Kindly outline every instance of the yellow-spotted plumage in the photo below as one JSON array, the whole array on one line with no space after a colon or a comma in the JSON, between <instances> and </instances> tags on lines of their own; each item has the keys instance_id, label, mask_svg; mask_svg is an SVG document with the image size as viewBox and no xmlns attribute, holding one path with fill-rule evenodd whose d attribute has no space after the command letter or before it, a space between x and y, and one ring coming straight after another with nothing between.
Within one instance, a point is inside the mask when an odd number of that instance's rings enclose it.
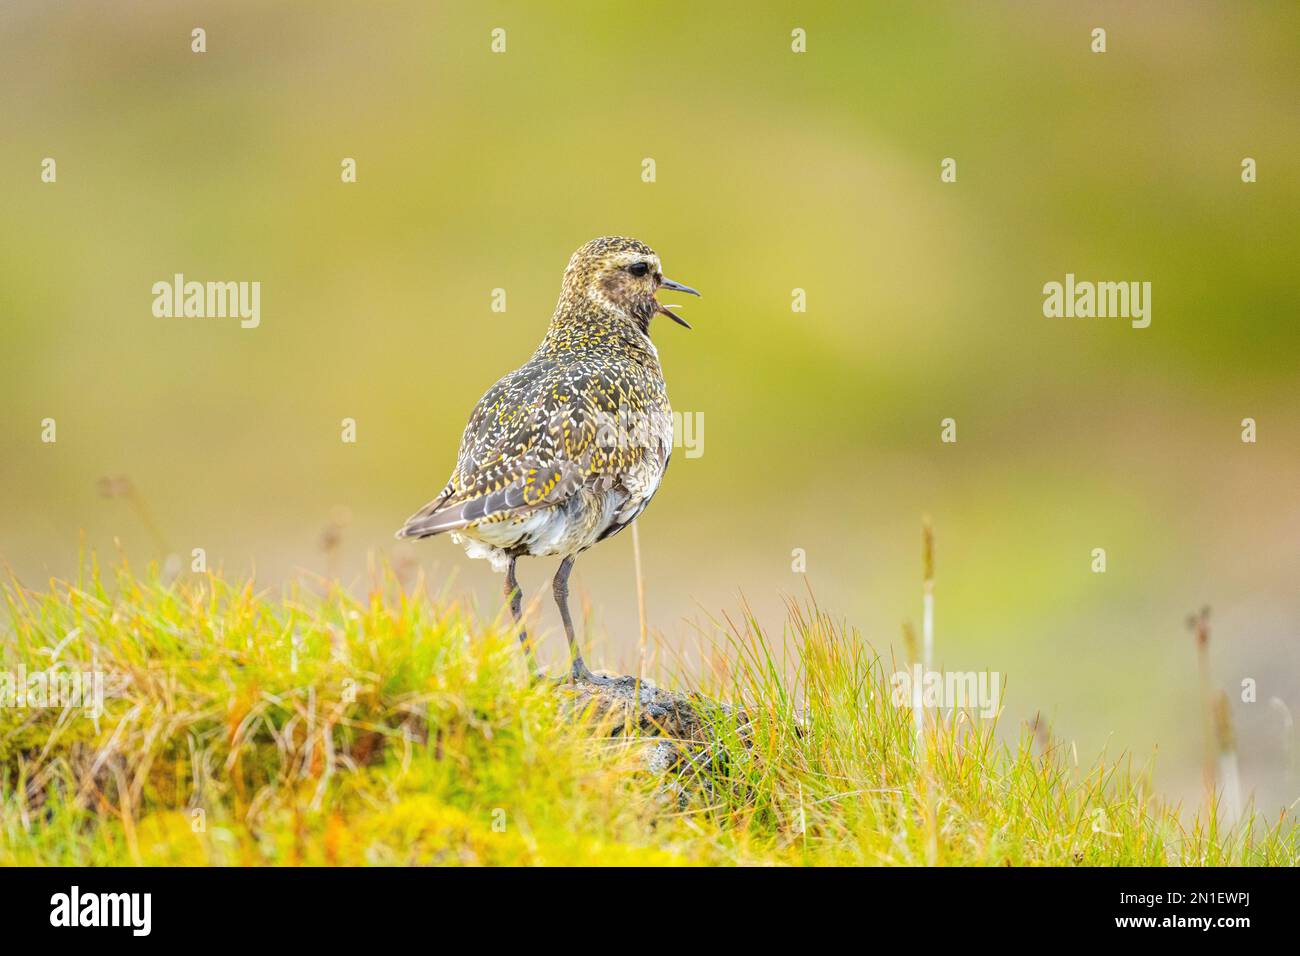
<instances>
[{"instance_id":1,"label":"yellow-spotted plumage","mask_svg":"<svg viewBox=\"0 0 1300 956\"><path fill-rule=\"evenodd\" d=\"M672 445L671 409L657 351L648 334L655 313L687 324L656 301L655 294L661 287L699 294L663 277L658 256L641 241L620 237L602 237L576 250L565 271L561 295L546 335L529 361L498 381L478 402L463 433L456 468L440 494L405 523L398 537L425 537L449 531L473 557L486 557L507 574L507 592L518 617L520 597L514 574L514 560L523 555L562 557L554 588L570 642L576 676L589 676L577 651L567 608L567 578L576 554L627 526L650 502L667 467Z\"/></svg>"}]
</instances>

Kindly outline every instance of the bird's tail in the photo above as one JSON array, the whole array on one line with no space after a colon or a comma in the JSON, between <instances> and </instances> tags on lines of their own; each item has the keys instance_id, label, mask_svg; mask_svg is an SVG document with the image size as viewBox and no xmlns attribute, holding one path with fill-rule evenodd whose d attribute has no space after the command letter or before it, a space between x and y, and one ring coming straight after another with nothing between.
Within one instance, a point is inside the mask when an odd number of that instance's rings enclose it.
<instances>
[{"instance_id":1,"label":"bird's tail","mask_svg":"<svg viewBox=\"0 0 1300 956\"><path fill-rule=\"evenodd\" d=\"M528 502L526 496L528 485L522 481L516 481L492 491L466 498L449 489L412 516L396 534L397 538L422 538L448 531L456 531L483 521L503 521L519 517L552 504L546 500ZM564 493L575 487L580 475L575 472L565 484L557 486Z\"/></svg>"},{"instance_id":2,"label":"bird's tail","mask_svg":"<svg viewBox=\"0 0 1300 956\"><path fill-rule=\"evenodd\" d=\"M465 502L447 505L444 498L440 497L412 515L395 534L398 539L430 537L445 532L463 529L472 521L464 515Z\"/></svg>"}]
</instances>

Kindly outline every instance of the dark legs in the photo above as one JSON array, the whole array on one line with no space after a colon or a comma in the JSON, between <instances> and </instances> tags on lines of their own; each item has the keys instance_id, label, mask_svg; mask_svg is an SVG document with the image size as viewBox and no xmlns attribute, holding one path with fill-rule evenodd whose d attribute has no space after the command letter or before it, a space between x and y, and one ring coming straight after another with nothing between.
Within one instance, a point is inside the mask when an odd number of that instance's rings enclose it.
<instances>
[{"instance_id":1,"label":"dark legs","mask_svg":"<svg viewBox=\"0 0 1300 956\"><path fill-rule=\"evenodd\" d=\"M553 580L553 592L562 620L571 657L571 679L592 682L600 682L608 679L598 678L589 671L582 658L577 642L573 623L568 606L568 579L576 558L571 555L563 559ZM516 579L516 559L512 557L506 573L505 590L531 675L536 678L541 675L531 643L522 621L522 591Z\"/></svg>"},{"instance_id":2,"label":"dark legs","mask_svg":"<svg viewBox=\"0 0 1300 956\"><path fill-rule=\"evenodd\" d=\"M518 635L525 654L530 676L535 678L540 673L530 639L522 622L522 592L518 584L515 571L516 559L512 557L507 570L505 582L505 593L510 605L512 614L518 629Z\"/></svg>"},{"instance_id":3,"label":"dark legs","mask_svg":"<svg viewBox=\"0 0 1300 956\"><path fill-rule=\"evenodd\" d=\"M568 606L568 579L575 560L575 556L571 555L563 559L553 580L553 594L561 615L571 656L571 675L574 680L592 681L594 677L584 664L575 636L574 628Z\"/></svg>"}]
</instances>

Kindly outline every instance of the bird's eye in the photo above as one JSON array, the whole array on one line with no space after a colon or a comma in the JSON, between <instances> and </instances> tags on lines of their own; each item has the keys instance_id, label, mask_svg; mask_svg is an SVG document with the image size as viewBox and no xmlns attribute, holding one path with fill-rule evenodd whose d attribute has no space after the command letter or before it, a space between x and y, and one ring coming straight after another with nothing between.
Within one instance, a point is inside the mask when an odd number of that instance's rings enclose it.
<instances>
[{"instance_id":1,"label":"bird's eye","mask_svg":"<svg viewBox=\"0 0 1300 956\"><path fill-rule=\"evenodd\" d=\"M644 262L636 262L627 267L629 272L633 275L639 277L643 277L648 274L649 270L648 264Z\"/></svg>"}]
</instances>

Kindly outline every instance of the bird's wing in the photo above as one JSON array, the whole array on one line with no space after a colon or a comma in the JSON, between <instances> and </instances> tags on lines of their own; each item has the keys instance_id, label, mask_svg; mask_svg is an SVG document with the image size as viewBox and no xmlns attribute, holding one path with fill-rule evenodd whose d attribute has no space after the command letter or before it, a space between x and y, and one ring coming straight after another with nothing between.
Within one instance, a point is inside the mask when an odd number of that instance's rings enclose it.
<instances>
[{"instance_id":1,"label":"bird's wing","mask_svg":"<svg viewBox=\"0 0 1300 956\"><path fill-rule=\"evenodd\" d=\"M397 537L424 537L484 522L507 520L566 500L584 484L614 475L629 456L642 451L611 434L611 419L616 420L620 397L612 383L593 381L593 375L564 366L535 366L531 363L499 380L476 405L464 432L456 469L442 493L408 520Z\"/></svg>"}]
</instances>

